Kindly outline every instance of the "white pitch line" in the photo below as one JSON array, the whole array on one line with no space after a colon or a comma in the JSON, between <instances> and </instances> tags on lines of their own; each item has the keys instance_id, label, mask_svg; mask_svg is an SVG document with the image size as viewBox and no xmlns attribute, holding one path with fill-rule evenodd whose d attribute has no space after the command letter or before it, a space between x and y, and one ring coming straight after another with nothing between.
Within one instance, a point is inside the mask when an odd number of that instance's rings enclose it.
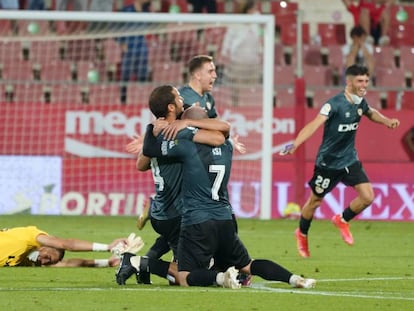
<instances>
[{"instance_id":1,"label":"white pitch line","mask_svg":"<svg viewBox=\"0 0 414 311\"><path fill-rule=\"evenodd\" d=\"M399 300L414 301L414 297L384 297L384 292L379 292L371 294L339 292L323 291L318 291L314 289L297 289L291 288L287 289L270 287L267 285L281 283L277 282L266 281L264 282L253 283L251 287L243 288L240 290L230 290L224 291L222 288L208 287L204 289L200 289L200 292L243 293L250 292L282 293L290 293L310 295L345 297L388 300ZM0 288L0 292L13 291L85 291L109 291L113 290L132 291L164 291L187 292L194 292L194 288L178 288L174 286L169 287L169 286L162 287L156 286L135 286L137 287L101 288L97 287L85 288L67 288L63 287L47 288L38 287L28 288ZM364 281L385 281L414 280L414 277L382 277L380 278L364 278L342 279L325 279L317 280L317 282L341 282ZM389 293L390 295L394 295L396 293Z\"/></svg>"}]
</instances>

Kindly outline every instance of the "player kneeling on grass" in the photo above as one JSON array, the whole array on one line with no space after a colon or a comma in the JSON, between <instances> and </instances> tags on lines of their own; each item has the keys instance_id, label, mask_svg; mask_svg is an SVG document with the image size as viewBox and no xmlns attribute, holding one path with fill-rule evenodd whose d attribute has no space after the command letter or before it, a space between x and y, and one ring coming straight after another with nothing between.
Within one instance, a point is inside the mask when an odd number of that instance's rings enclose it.
<instances>
[{"instance_id":1,"label":"player kneeling on grass","mask_svg":"<svg viewBox=\"0 0 414 311\"><path fill-rule=\"evenodd\" d=\"M109 244L99 243L75 239L65 239L50 235L44 231L39 229L35 226L27 226L0 230L0 267L15 266L45 266L68 267L96 267L115 266L119 263L119 259L115 256L108 259L75 259L75 258L64 260L65 251L71 251L80 252L91 251L121 253L128 244L127 238L120 238L116 239Z\"/></svg>"}]
</instances>

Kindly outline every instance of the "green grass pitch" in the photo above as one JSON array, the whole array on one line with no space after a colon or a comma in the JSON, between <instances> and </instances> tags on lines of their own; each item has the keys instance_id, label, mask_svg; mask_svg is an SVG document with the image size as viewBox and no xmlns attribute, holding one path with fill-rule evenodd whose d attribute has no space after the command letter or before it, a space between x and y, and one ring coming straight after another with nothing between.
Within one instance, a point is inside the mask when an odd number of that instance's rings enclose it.
<instances>
[{"instance_id":1,"label":"green grass pitch","mask_svg":"<svg viewBox=\"0 0 414 311\"><path fill-rule=\"evenodd\" d=\"M286 284L266 281L254 276L252 287L233 290L215 287L203 288L181 288L177 286L169 286L166 280L152 276L153 285L137 285L132 277L126 286L120 287L114 281L115 268L0 268L0 294L1 310L146 310L212 310L296 310L365 310L414 310L414 224L409 222L378 222L354 221L351 226L355 241L353 246L346 245L341 239L338 231L329 221L315 220L312 225L309 238L311 257L305 260L298 256L293 233L298 222L290 220L277 220L267 221L239 219L239 233L253 258L272 259L295 273L318 279L317 287L311 290L293 289ZM135 230L135 218L128 217L85 216L81 217L57 216L1 215L0 227L35 225L53 235L91 240L101 242L108 242L117 237L125 236L134 231L141 235L146 243L144 253L156 237L149 224L141 231ZM65 257L106 258L104 253L68 253ZM164 259L170 260L170 253Z\"/></svg>"}]
</instances>

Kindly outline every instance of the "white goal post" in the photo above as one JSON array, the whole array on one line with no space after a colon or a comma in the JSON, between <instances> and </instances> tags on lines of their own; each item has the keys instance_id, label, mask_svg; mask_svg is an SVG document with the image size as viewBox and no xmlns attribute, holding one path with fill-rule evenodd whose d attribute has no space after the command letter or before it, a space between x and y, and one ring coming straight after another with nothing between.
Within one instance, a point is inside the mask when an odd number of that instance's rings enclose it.
<instances>
[{"instance_id":1,"label":"white goal post","mask_svg":"<svg viewBox=\"0 0 414 311\"><path fill-rule=\"evenodd\" d=\"M235 152L235 161L247 161L245 166L249 166L250 161L260 161L260 185L250 188L260 193L260 211L255 215L261 219L270 219L272 212L272 172L273 118L273 107L274 87L273 83L275 24L274 15L222 14L184 14L142 13L136 14L116 12L105 13L91 12L35 11L23 10L19 11L1 10L0 15L0 22L4 20L21 21L45 21L62 22L66 21L92 23L147 23L151 25L169 25L165 28L167 32L170 24L179 27L187 25L198 25L202 28L206 26L213 27L224 27L234 24L254 23L260 25L263 30L263 57L261 63L262 79L260 89L261 94L254 94L250 101L261 100L250 107L234 107L221 116L232 122L234 118L228 112L244 113L248 122L248 112L260 110L260 118L255 120L255 124L245 124L245 130L252 131L252 126L260 138L259 149L241 156ZM16 41L30 41L28 42L63 40L71 41L77 38L85 39L96 38L102 39L109 38L114 35L111 31L92 32L92 31L79 34L57 35L28 35L1 37L0 42L6 44ZM1 114L10 114L9 109L18 109L14 106L2 102L8 100L4 94L8 94L11 82L4 76L7 71L3 70L3 80L0 80L2 94L1 101ZM104 113L104 121L109 122L110 117L113 123L111 129L116 134L116 122L123 118L122 114L112 110ZM18 147L10 148L3 146L0 150L0 156L14 154L30 156L30 152L18 152ZM117 214L113 211L116 200L118 210L121 200L127 201L128 197L118 198L112 192L111 196L112 206L107 214ZM93 87L94 79L89 70L87 81L79 83L82 90ZM121 151L114 151L98 156L104 158L125 158ZM216 89L218 94L221 87L219 83L213 89L212 93L216 100L216 107L220 110L220 96L216 94ZM89 149L82 143L84 155L75 155L92 159L94 153L88 153ZM51 152L46 156L65 157L66 150L60 154ZM41 143L35 142L39 145L34 146L33 155L38 155ZM72 192L70 187L62 187L61 195ZM64 143L65 149L69 143L74 143L74 139L66 137ZM76 200L77 196L61 199L67 203ZM95 203L101 199L98 196L83 204L92 204L91 200ZM76 169L67 168L62 170L75 174ZM43 94L47 94L49 85L42 88ZM22 104L22 113L31 109ZM56 151L60 147L59 143L53 143ZM198 50L195 54L208 54L208 50L203 53ZM12 139L17 135L11 134L6 139ZM49 108L41 109L53 109L54 105L45 105ZM146 120L143 112L139 120ZM128 105L120 106L124 109L129 109ZM126 121L136 120L130 116ZM246 146L249 151L249 141L246 141ZM74 161L71 157L67 157L69 162ZM68 112L66 112L66 120L69 120ZM62 211L62 201L58 209ZM36 85L42 81L34 81ZM239 138L243 143L243 135ZM52 122L48 118L45 122ZM65 102L66 97L60 100ZM57 80L50 82L56 84ZM157 86L153 81L153 87ZM82 201L88 201L85 197ZM41 124L42 128L47 125ZM17 143L23 145L22 141ZM182 83L177 81L177 85ZM52 96L57 97L52 92ZM7 124L2 126L7 128Z\"/></svg>"}]
</instances>

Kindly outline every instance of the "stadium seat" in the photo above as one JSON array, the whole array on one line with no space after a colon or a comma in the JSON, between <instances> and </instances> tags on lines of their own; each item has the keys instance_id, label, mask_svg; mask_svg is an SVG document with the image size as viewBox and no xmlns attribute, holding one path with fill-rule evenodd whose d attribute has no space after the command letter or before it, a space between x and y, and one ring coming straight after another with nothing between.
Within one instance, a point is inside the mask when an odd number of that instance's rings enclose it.
<instances>
[{"instance_id":1,"label":"stadium seat","mask_svg":"<svg viewBox=\"0 0 414 311\"><path fill-rule=\"evenodd\" d=\"M340 92L342 91L342 89L334 88L325 88L316 87L312 88L307 88L306 92L305 97L306 98L308 107L318 109L331 98L336 95Z\"/></svg>"},{"instance_id":2,"label":"stadium seat","mask_svg":"<svg viewBox=\"0 0 414 311\"><path fill-rule=\"evenodd\" d=\"M57 41L32 41L27 47L29 50L29 59L33 61L42 62L46 62L61 59L60 53L61 43Z\"/></svg>"},{"instance_id":3,"label":"stadium seat","mask_svg":"<svg viewBox=\"0 0 414 311\"><path fill-rule=\"evenodd\" d=\"M289 107L291 108L295 106L295 98L294 87L284 88L277 87L276 89L275 87L275 107L278 108L285 108Z\"/></svg>"},{"instance_id":4,"label":"stadium seat","mask_svg":"<svg viewBox=\"0 0 414 311\"><path fill-rule=\"evenodd\" d=\"M368 93L364 96L370 106L376 109L386 109L388 104L389 104L387 100L388 93L385 91L375 88L371 88L366 92Z\"/></svg>"},{"instance_id":5,"label":"stadium seat","mask_svg":"<svg viewBox=\"0 0 414 311\"><path fill-rule=\"evenodd\" d=\"M150 66L151 66L160 62L172 61L171 60L170 54L171 48L171 42L170 42L166 40L157 38L157 39L150 40L148 46L148 57Z\"/></svg>"},{"instance_id":6,"label":"stadium seat","mask_svg":"<svg viewBox=\"0 0 414 311\"><path fill-rule=\"evenodd\" d=\"M414 36L412 35L414 32L414 24L402 23L394 25L390 28L390 36L391 46L397 47L404 46L413 46L414 44Z\"/></svg>"},{"instance_id":7,"label":"stadium seat","mask_svg":"<svg viewBox=\"0 0 414 311\"><path fill-rule=\"evenodd\" d=\"M280 41L284 44L287 45L296 45L297 37L297 24L295 23L284 23L281 27L280 37ZM310 30L309 23L303 23L302 26L302 43L305 44L309 44L310 42Z\"/></svg>"},{"instance_id":8,"label":"stadium seat","mask_svg":"<svg viewBox=\"0 0 414 311\"><path fill-rule=\"evenodd\" d=\"M291 2L286 1L284 6L279 2L281 1L270 1L271 8L270 9L270 13L276 16L276 23L277 21L277 17L286 16L290 15L291 16L296 16L296 13L298 9L299 5L297 2Z\"/></svg>"},{"instance_id":9,"label":"stadium seat","mask_svg":"<svg viewBox=\"0 0 414 311\"><path fill-rule=\"evenodd\" d=\"M394 47L390 46L378 46L374 48L374 55L375 67L384 69L391 68L396 68L395 55L394 51Z\"/></svg>"},{"instance_id":10,"label":"stadium seat","mask_svg":"<svg viewBox=\"0 0 414 311\"><path fill-rule=\"evenodd\" d=\"M328 64L331 68L342 71L344 67L344 57L342 51L342 45L330 45L326 47L323 48L326 48L328 52Z\"/></svg>"},{"instance_id":11,"label":"stadium seat","mask_svg":"<svg viewBox=\"0 0 414 311\"><path fill-rule=\"evenodd\" d=\"M377 66L376 71L376 87L389 88L404 88L406 85L405 78L405 74L406 70L402 68L378 68Z\"/></svg>"},{"instance_id":12,"label":"stadium seat","mask_svg":"<svg viewBox=\"0 0 414 311\"><path fill-rule=\"evenodd\" d=\"M107 64L118 64L121 62L122 58L122 49L119 43L112 39L107 39L102 41L103 57L104 62Z\"/></svg>"},{"instance_id":13,"label":"stadium seat","mask_svg":"<svg viewBox=\"0 0 414 311\"><path fill-rule=\"evenodd\" d=\"M403 68L414 68L414 47L412 46L402 46L399 48L400 56L400 67Z\"/></svg>"},{"instance_id":14,"label":"stadium seat","mask_svg":"<svg viewBox=\"0 0 414 311\"><path fill-rule=\"evenodd\" d=\"M51 104L85 104L82 99L82 89L83 87L77 84L65 83L67 84L51 84L49 87L51 95Z\"/></svg>"},{"instance_id":15,"label":"stadium seat","mask_svg":"<svg viewBox=\"0 0 414 311\"><path fill-rule=\"evenodd\" d=\"M320 38L320 42L322 46L339 45L344 45L346 42L346 28L345 24L341 23L318 23L317 26L317 32Z\"/></svg>"},{"instance_id":16,"label":"stadium seat","mask_svg":"<svg viewBox=\"0 0 414 311\"><path fill-rule=\"evenodd\" d=\"M308 65L321 66L322 64L321 47L318 45L314 45L310 44L312 45L304 45L303 48L303 64Z\"/></svg>"},{"instance_id":17,"label":"stadium seat","mask_svg":"<svg viewBox=\"0 0 414 311\"><path fill-rule=\"evenodd\" d=\"M67 42L66 50L65 59L75 61L95 61L97 58L97 52L95 40L89 39L91 40L75 40Z\"/></svg>"},{"instance_id":18,"label":"stadium seat","mask_svg":"<svg viewBox=\"0 0 414 311\"><path fill-rule=\"evenodd\" d=\"M285 87L294 85L295 79L295 67L293 66L279 65L275 65L274 70L274 84L276 87L285 86Z\"/></svg>"},{"instance_id":19,"label":"stadium seat","mask_svg":"<svg viewBox=\"0 0 414 311\"><path fill-rule=\"evenodd\" d=\"M21 42L15 41L0 41L0 63L3 63L2 64L20 60L24 59L23 58Z\"/></svg>"},{"instance_id":20,"label":"stadium seat","mask_svg":"<svg viewBox=\"0 0 414 311\"><path fill-rule=\"evenodd\" d=\"M152 82L173 83L179 85L185 82L183 78L185 68L184 64L180 62L163 62L157 63L151 65L152 75Z\"/></svg>"},{"instance_id":21,"label":"stadium seat","mask_svg":"<svg viewBox=\"0 0 414 311\"><path fill-rule=\"evenodd\" d=\"M52 82L65 81L67 82L72 80L73 63L69 61L56 60L52 60L48 62L44 62L40 63L41 75L41 81Z\"/></svg>"},{"instance_id":22,"label":"stadium seat","mask_svg":"<svg viewBox=\"0 0 414 311\"><path fill-rule=\"evenodd\" d=\"M12 21L8 20L0 20L0 37L6 36L10 36L13 35L13 28Z\"/></svg>"},{"instance_id":23,"label":"stadium seat","mask_svg":"<svg viewBox=\"0 0 414 311\"><path fill-rule=\"evenodd\" d=\"M45 103L45 99L43 90L44 86L43 84L35 83L16 83L13 85L14 95L14 102L17 103Z\"/></svg>"},{"instance_id":24,"label":"stadium seat","mask_svg":"<svg viewBox=\"0 0 414 311\"><path fill-rule=\"evenodd\" d=\"M89 95L89 105L109 105L120 104L120 88L118 84L99 84L95 85L88 85Z\"/></svg>"},{"instance_id":25,"label":"stadium seat","mask_svg":"<svg viewBox=\"0 0 414 311\"><path fill-rule=\"evenodd\" d=\"M148 100L150 93L154 90L155 86L151 84L135 83L128 83L127 88L127 99L126 104L129 105L148 105Z\"/></svg>"},{"instance_id":26,"label":"stadium seat","mask_svg":"<svg viewBox=\"0 0 414 311\"><path fill-rule=\"evenodd\" d=\"M320 86L320 87L333 85L333 73L331 68L323 66L304 65L303 68L303 73L306 83L306 85L311 86Z\"/></svg>"},{"instance_id":27,"label":"stadium seat","mask_svg":"<svg viewBox=\"0 0 414 311\"><path fill-rule=\"evenodd\" d=\"M29 61L24 61L14 60L16 61L7 62L3 62L3 79L5 80L18 81L27 80L29 81L34 80L33 69L33 64Z\"/></svg>"}]
</instances>

